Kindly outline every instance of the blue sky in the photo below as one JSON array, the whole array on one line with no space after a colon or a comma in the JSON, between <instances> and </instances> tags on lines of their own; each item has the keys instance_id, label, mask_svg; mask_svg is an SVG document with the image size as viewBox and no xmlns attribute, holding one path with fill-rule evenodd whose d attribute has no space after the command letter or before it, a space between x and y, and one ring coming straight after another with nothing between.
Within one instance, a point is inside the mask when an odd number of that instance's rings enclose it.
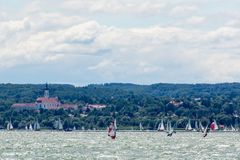
<instances>
[{"instance_id":1,"label":"blue sky","mask_svg":"<svg viewBox=\"0 0 240 160\"><path fill-rule=\"evenodd\" d=\"M16 0L7 1L0 0L0 83L42 83L46 82L53 83L69 83L77 85L84 85L92 83L126 82L142 84L147 84L163 82L174 83L205 83L236 82L240 80L239 70L240 66L240 1L236 0L229 1L221 0L176 0L172 1L164 0L100 0L96 1L92 0L24 0L20 1Z\"/></svg>"}]
</instances>

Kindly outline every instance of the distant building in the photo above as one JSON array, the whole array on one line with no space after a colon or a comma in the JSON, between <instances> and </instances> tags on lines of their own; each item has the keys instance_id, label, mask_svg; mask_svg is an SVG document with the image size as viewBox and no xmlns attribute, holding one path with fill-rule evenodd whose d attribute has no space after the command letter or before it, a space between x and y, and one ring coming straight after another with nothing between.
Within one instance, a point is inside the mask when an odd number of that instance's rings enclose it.
<instances>
[{"instance_id":1,"label":"distant building","mask_svg":"<svg viewBox=\"0 0 240 160\"><path fill-rule=\"evenodd\" d=\"M95 110L93 109L99 110L103 110L101 109L108 107L106 105L102 104L87 104L86 106L82 108L83 111L87 111L88 109L91 110Z\"/></svg>"},{"instance_id":2,"label":"distant building","mask_svg":"<svg viewBox=\"0 0 240 160\"><path fill-rule=\"evenodd\" d=\"M36 104L34 103L16 103L12 105L11 108L15 110L37 110L38 109Z\"/></svg>"},{"instance_id":3,"label":"distant building","mask_svg":"<svg viewBox=\"0 0 240 160\"><path fill-rule=\"evenodd\" d=\"M44 97L40 97L36 99L35 103L16 103L11 106L12 109L20 111L21 110L38 110L42 108L42 109L53 110L62 109L60 108L67 109L76 109L79 107L75 104L63 104L59 101L58 97L49 97L49 91L47 83L44 92Z\"/></svg>"},{"instance_id":4,"label":"distant building","mask_svg":"<svg viewBox=\"0 0 240 160\"><path fill-rule=\"evenodd\" d=\"M88 104L87 107L91 109L101 109L106 108L106 105L102 104Z\"/></svg>"},{"instance_id":5,"label":"distant building","mask_svg":"<svg viewBox=\"0 0 240 160\"><path fill-rule=\"evenodd\" d=\"M181 101L172 100L167 104L170 104L176 107L179 107L183 105L183 102Z\"/></svg>"}]
</instances>

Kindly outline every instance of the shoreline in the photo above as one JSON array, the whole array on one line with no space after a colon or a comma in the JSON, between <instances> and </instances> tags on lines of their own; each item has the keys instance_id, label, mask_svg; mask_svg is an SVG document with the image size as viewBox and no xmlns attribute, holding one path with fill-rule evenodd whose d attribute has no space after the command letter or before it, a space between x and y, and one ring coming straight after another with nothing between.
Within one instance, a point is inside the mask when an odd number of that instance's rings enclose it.
<instances>
[{"instance_id":1,"label":"shoreline","mask_svg":"<svg viewBox=\"0 0 240 160\"><path fill-rule=\"evenodd\" d=\"M107 134L107 130L84 130L86 131L81 130L69 131L59 130L61 131L55 130L49 130L45 129L38 131L20 130L22 129L16 130L10 130L2 129L1 128L0 133L3 132L52 132L73 133L80 132L84 133L85 132L90 133L94 132L92 133L98 132L102 133L106 132ZM166 133L166 131L162 131L146 130L142 131L138 130L119 130L116 132L126 132L143 133ZM240 133L240 131L210 131L210 133ZM190 131L180 130L176 130L177 134L178 132L183 133L203 133L200 131Z\"/></svg>"}]
</instances>

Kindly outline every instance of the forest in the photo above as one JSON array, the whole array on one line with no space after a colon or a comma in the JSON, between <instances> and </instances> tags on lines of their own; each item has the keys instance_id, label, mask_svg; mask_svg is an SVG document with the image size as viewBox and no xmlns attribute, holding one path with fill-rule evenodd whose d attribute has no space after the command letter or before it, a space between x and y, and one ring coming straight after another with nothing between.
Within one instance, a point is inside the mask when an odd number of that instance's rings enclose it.
<instances>
[{"instance_id":1,"label":"forest","mask_svg":"<svg viewBox=\"0 0 240 160\"><path fill-rule=\"evenodd\" d=\"M240 109L240 83L201 84L173 84L161 83L149 85L139 85L127 83L107 83L105 84L93 84L82 87L77 87L73 85L65 84L49 84L50 94L51 97L58 97L62 103L67 103L78 104L78 110L47 110L41 109L38 111L30 111L26 110L20 111L11 110L12 103L26 103L35 102L35 100L43 95L45 84L0 84L0 129L6 128L8 122L11 120L14 128L18 129L22 129L29 124L33 124L36 119L38 120L42 129L54 129L54 122L60 118L62 120L64 129L76 127L78 129L84 128L87 129L105 129L115 117L117 120L119 129L138 129L139 122L147 129L152 130L156 128L161 119L172 122L176 128L184 128L190 118L193 125L195 120L201 121L205 125L209 124L214 118L219 124L227 126L234 125L238 125ZM104 104L108 106L100 110L90 110L82 111L86 104Z\"/></svg>"}]
</instances>

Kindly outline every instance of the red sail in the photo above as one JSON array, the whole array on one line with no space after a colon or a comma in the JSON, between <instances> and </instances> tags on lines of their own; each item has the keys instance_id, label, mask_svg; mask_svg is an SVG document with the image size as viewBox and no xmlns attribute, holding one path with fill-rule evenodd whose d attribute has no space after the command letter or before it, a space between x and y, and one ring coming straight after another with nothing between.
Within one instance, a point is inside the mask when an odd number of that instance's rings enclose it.
<instances>
[{"instance_id":1,"label":"red sail","mask_svg":"<svg viewBox=\"0 0 240 160\"><path fill-rule=\"evenodd\" d=\"M215 123L213 121L210 126L211 130L215 130Z\"/></svg>"}]
</instances>

